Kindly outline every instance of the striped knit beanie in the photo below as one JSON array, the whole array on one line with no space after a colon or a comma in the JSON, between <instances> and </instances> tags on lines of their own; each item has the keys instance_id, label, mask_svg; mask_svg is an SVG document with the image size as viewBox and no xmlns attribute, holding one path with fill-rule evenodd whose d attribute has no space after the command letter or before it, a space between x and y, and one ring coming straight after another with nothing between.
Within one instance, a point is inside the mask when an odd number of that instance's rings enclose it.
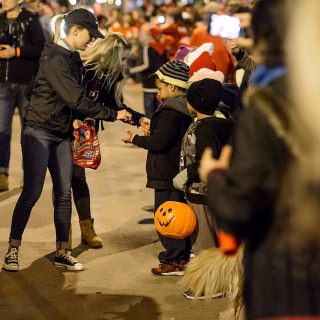
<instances>
[{"instance_id":1,"label":"striped knit beanie","mask_svg":"<svg viewBox=\"0 0 320 320\"><path fill-rule=\"evenodd\" d=\"M181 88L187 89L189 85L188 86L189 74L189 66L183 62L174 60L166 63L158 69L155 73L159 79L160 80L167 83L172 84Z\"/></svg>"}]
</instances>

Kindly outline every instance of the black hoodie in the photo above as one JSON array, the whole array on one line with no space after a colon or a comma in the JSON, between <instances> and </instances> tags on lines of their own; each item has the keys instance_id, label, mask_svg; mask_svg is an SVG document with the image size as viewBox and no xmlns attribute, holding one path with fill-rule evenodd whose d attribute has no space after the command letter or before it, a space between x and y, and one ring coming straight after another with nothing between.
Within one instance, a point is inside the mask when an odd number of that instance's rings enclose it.
<instances>
[{"instance_id":1,"label":"black hoodie","mask_svg":"<svg viewBox=\"0 0 320 320\"><path fill-rule=\"evenodd\" d=\"M54 43L48 42L43 51L40 61L40 66L35 81L31 95L30 105L28 106L25 118L25 124L29 126L62 134L69 134L72 129L73 109L79 115L86 117L91 117L100 120L115 121L117 116L117 111L108 108L92 100L86 96L85 88L81 85L82 71L82 63L78 52L68 50Z\"/></svg>"},{"instance_id":2,"label":"black hoodie","mask_svg":"<svg viewBox=\"0 0 320 320\"><path fill-rule=\"evenodd\" d=\"M146 166L147 176L147 187L156 189L169 190L175 191L172 180L179 171L179 162L181 145L182 139L187 129L191 123L192 119L186 107L187 102L185 97L172 97L164 100L154 114L151 120L150 131L150 136L140 136L136 135L133 139L133 144L148 150Z\"/></svg>"},{"instance_id":3,"label":"black hoodie","mask_svg":"<svg viewBox=\"0 0 320 320\"><path fill-rule=\"evenodd\" d=\"M186 168L188 177L186 193L189 201L193 203L203 204L206 203L204 196L206 192L206 185L200 181L198 173L199 164L204 150L209 146L213 151L213 156L218 159L222 148L226 144L231 142L231 135L234 124L235 123L231 120L211 116L194 122L188 129L183 139L181 148L180 171Z\"/></svg>"}]
</instances>

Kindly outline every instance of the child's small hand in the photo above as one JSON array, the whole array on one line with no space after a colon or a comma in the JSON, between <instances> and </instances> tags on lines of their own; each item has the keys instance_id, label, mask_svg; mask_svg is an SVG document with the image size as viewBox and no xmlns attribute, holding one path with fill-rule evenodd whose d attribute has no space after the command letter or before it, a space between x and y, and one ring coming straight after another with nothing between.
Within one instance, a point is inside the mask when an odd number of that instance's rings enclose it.
<instances>
[{"instance_id":1,"label":"child's small hand","mask_svg":"<svg viewBox=\"0 0 320 320\"><path fill-rule=\"evenodd\" d=\"M134 133L129 130L127 130L126 133L127 133L127 137L121 139L123 142L128 143L132 143L132 140L135 135Z\"/></svg>"},{"instance_id":2,"label":"child's small hand","mask_svg":"<svg viewBox=\"0 0 320 320\"><path fill-rule=\"evenodd\" d=\"M186 185L188 181L188 178L187 169L184 169L176 175L173 179L173 184L175 188L179 190L184 191Z\"/></svg>"}]
</instances>

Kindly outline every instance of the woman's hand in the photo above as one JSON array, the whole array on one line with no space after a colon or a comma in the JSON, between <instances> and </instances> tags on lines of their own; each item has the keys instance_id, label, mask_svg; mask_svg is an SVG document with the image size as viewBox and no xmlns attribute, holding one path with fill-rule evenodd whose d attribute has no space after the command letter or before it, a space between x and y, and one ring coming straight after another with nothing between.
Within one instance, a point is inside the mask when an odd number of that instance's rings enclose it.
<instances>
[{"instance_id":1,"label":"woman's hand","mask_svg":"<svg viewBox=\"0 0 320 320\"><path fill-rule=\"evenodd\" d=\"M124 120L126 122L130 122L132 118L132 117L131 113L130 113L124 109L117 112L117 120Z\"/></svg>"},{"instance_id":2,"label":"woman's hand","mask_svg":"<svg viewBox=\"0 0 320 320\"><path fill-rule=\"evenodd\" d=\"M210 148L206 148L202 156L200 161L200 165L198 171L200 179L204 182L207 183L207 179L209 174L212 170L219 169L227 170L229 168L232 151L232 147L229 145L225 145L227 146L224 146L218 159L213 158L212 153L212 149Z\"/></svg>"}]
</instances>

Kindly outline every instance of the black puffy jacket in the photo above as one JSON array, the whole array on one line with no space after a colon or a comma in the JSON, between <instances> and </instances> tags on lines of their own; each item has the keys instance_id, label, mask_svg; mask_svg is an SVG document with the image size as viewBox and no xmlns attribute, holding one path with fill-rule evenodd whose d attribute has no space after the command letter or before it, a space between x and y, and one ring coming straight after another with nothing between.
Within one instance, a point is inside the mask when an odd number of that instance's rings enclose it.
<instances>
[{"instance_id":1,"label":"black puffy jacket","mask_svg":"<svg viewBox=\"0 0 320 320\"><path fill-rule=\"evenodd\" d=\"M185 97L175 97L166 99L159 107L154 114L151 120L150 131L150 136L140 136L136 135L133 139L133 144L148 150L147 163L146 162L147 180L147 187L156 189L169 190L175 190L172 180L179 171L179 164L181 145L182 139L187 129L191 123L192 119L186 107L187 102Z\"/></svg>"}]
</instances>

